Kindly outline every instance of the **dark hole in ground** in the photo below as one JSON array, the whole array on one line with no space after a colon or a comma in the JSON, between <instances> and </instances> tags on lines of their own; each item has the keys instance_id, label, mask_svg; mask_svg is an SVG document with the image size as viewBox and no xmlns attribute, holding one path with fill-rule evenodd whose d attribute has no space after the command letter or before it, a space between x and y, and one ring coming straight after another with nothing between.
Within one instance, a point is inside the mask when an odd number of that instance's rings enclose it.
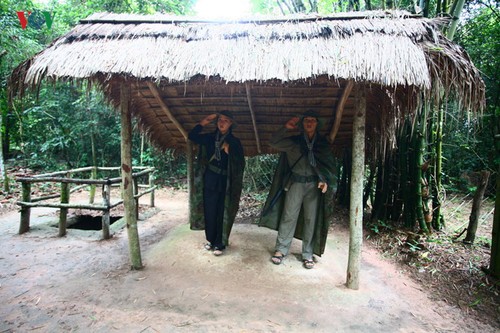
<instances>
[{"instance_id":1,"label":"dark hole in ground","mask_svg":"<svg viewBox=\"0 0 500 333\"><path fill-rule=\"evenodd\" d=\"M76 222L70 225L68 225L68 229L92 230L102 230L102 216L80 215L76 217ZM110 225L111 225L122 217L120 216L111 216L110 219Z\"/></svg>"}]
</instances>

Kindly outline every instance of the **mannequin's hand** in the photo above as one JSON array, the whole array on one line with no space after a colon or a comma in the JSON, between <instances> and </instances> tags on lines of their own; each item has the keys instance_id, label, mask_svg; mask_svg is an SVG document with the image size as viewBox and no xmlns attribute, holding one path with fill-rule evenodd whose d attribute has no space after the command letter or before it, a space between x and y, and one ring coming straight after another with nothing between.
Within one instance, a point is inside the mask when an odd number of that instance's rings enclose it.
<instances>
[{"instance_id":1,"label":"mannequin's hand","mask_svg":"<svg viewBox=\"0 0 500 333\"><path fill-rule=\"evenodd\" d=\"M322 190L321 191L322 193L326 193L326 192L328 188L328 187L327 183L321 182L318 183L318 188Z\"/></svg>"},{"instance_id":2,"label":"mannequin's hand","mask_svg":"<svg viewBox=\"0 0 500 333\"><path fill-rule=\"evenodd\" d=\"M217 116L218 115L214 113L204 118L204 119L200 121L200 125L204 127L205 126L206 126L215 120Z\"/></svg>"},{"instance_id":3,"label":"mannequin's hand","mask_svg":"<svg viewBox=\"0 0 500 333\"><path fill-rule=\"evenodd\" d=\"M226 142L224 142L222 146L222 148L226 154L229 154L229 144Z\"/></svg>"},{"instance_id":4,"label":"mannequin's hand","mask_svg":"<svg viewBox=\"0 0 500 333\"><path fill-rule=\"evenodd\" d=\"M289 119L285 125L285 128L290 129L295 129L297 128L297 124L300 120L300 118L298 117L294 117L290 119Z\"/></svg>"}]
</instances>

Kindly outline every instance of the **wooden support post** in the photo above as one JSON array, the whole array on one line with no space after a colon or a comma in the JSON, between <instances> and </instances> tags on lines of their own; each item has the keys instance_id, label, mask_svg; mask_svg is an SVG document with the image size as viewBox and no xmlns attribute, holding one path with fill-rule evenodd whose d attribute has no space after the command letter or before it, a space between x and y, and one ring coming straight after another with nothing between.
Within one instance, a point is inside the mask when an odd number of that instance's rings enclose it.
<instances>
[{"instance_id":1,"label":"wooden support post","mask_svg":"<svg viewBox=\"0 0 500 333\"><path fill-rule=\"evenodd\" d=\"M25 232L29 231L30 227L30 207L28 206L22 206L21 209L20 226L19 230L19 234L25 233ZM22 201L25 202L31 202L31 183L27 182L22 182Z\"/></svg>"},{"instance_id":2,"label":"wooden support post","mask_svg":"<svg viewBox=\"0 0 500 333\"><path fill-rule=\"evenodd\" d=\"M195 215L194 202L194 164L193 149L193 145L191 141L187 139L186 146L187 172L188 185L189 217L189 225L193 225L193 220Z\"/></svg>"},{"instance_id":3,"label":"wooden support post","mask_svg":"<svg viewBox=\"0 0 500 333\"><path fill-rule=\"evenodd\" d=\"M111 184L107 183L109 184L105 184L102 186L102 190L103 206L109 207L103 212L102 219L102 235L103 239L109 239L110 237L110 206L111 188Z\"/></svg>"},{"instance_id":4,"label":"wooden support post","mask_svg":"<svg viewBox=\"0 0 500 333\"><path fill-rule=\"evenodd\" d=\"M150 194L150 207L155 207L155 192L153 189ZM149 175L149 188L153 188L155 186L154 183L154 175L152 171Z\"/></svg>"},{"instance_id":5,"label":"wooden support post","mask_svg":"<svg viewBox=\"0 0 500 333\"><path fill-rule=\"evenodd\" d=\"M364 86L358 86L356 90L356 97L357 103L356 108L356 112L353 123L352 159L350 207L349 217L350 229L349 254L346 286L351 289L359 290L359 278L361 259L361 251L363 235L363 184L365 156L365 134L366 112L366 103L365 90Z\"/></svg>"},{"instance_id":6,"label":"wooden support post","mask_svg":"<svg viewBox=\"0 0 500 333\"><path fill-rule=\"evenodd\" d=\"M126 82L122 82L120 92L121 135L121 165L122 193L124 202L125 218L129 243L129 250L132 269L143 269L141 256L138 229L137 225L135 201L134 200L132 172L132 130L131 113L129 109L130 105L130 84Z\"/></svg>"},{"instance_id":7,"label":"wooden support post","mask_svg":"<svg viewBox=\"0 0 500 333\"><path fill-rule=\"evenodd\" d=\"M60 210L59 223L59 232L58 236L61 237L65 236L67 232L67 220L68 208L62 208L61 206ZM69 183L61 183L61 192L60 201L62 204L67 203L69 203L69 195L70 197L69 188Z\"/></svg>"}]
</instances>

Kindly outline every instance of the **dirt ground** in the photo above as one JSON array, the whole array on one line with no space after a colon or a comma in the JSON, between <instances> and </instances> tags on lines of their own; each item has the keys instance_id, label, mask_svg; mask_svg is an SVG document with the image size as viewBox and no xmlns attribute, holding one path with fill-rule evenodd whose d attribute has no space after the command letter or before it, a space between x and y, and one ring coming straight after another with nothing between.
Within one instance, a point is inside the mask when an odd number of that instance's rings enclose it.
<instances>
[{"instance_id":1,"label":"dirt ground","mask_svg":"<svg viewBox=\"0 0 500 333\"><path fill-rule=\"evenodd\" d=\"M100 232L69 229L66 237L57 238L57 213L54 209L40 208L32 209L31 231L18 236L19 212L9 210L0 216L0 332L283 332L498 332L500 327L489 326L465 314L459 308L438 300L432 300L422 287L408 278L399 266L384 258L367 242L362 249L361 283L359 291L345 288L349 235L344 223L333 225L325 253L312 270L303 269L300 260L300 242L294 241L291 253L279 267L269 261L276 235L274 231L248 223L235 223L227 252L220 258L203 249L204 235L202 231L190 231L187 222L187 192L164 189L156 192L156 210L145 210L140 214L139 227L143 270L130 271L127 232L125 228L112 228L114 234L111 240L100 240Z\"/></svg>"}]
</instances>

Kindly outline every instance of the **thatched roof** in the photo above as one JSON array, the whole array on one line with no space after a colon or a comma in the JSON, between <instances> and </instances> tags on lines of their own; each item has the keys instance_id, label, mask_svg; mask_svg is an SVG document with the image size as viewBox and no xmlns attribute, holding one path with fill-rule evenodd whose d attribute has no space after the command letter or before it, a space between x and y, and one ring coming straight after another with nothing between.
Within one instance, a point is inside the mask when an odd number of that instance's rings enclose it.
<instances>
[{"instance_id":1,"label":"thatched roof","mask_svg":"<svg viewBox=\"0 0 500 333\"><path fill-rule=\"evenodd\" d=\"M349 147L355 102L352 86L363 85L367 90L368 120L367 135L373 140L390 137L390 127L399 114L414 111L422 92L429 99L442 91L454 93L465 109L478 110L484 105L484 85L478 72L462 49L442 36L439 29L444 19L426 19L401 13L358 12L341 16L317 17L290 17L232 22L201 21L191 18L160 15L148 16L101 13L90 16L39 54L19 66L13 74L13 85L19 93L29 86L38 86L43 79L83 79L101 84L110 101L118 103L120 83L126 80L132 84L132 110L144 130L148 132L152 141L161 147L185 147L184 135L205 115L226 109L235 111L239 125L235 132L242 140L247 154L252 155L271 151L267 143L272 133L290 117L307 109L314 109L327 119L323 131L335 138L334 147Z\"/></svg>"}]
</instances>

